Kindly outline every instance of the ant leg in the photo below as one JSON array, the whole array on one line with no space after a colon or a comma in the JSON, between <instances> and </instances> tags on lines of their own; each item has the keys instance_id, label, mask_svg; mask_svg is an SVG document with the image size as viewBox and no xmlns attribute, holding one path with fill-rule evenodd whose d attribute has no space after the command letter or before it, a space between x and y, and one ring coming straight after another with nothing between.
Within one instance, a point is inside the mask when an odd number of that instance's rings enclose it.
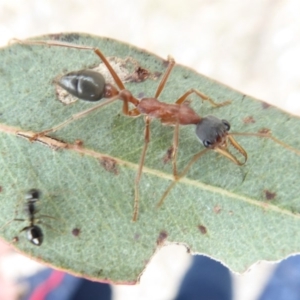
<instances>
[{"instance_id":1,"label":"ant leg","mask_svg":"<svg viewBox=\"0 0 300 300\"><path fill-rule=\"evenodd\" d=\"M150 124L151 120L147 115L145 118L145 126L144 141L144 145L141 156L138 171L135 180L134 188L135 186L135 192L134 207L133 216L132 220L135 222L137 220L139 207L139 183L141 178L143 166L144 165L145 157L148 146L150 139Z\"/></svg>"},{"instance_id":2,"label":"ant leg","mask_svg":"<svg viewBox=\"0 0 300 300\"><path fill-rule=\"evenodd\" d=\"M172 162L173 176L176 181L178 179L177 170L177 156L179 140L179 123L176 123L174 131L173 139L172 154Z\"/></svg>"},{"instance_id":3,"label":"ant leg","mask_svg":"<svg viewBox=\"0 0 300 300\"><path fill-rule=\"evenodd\" d=\"M117 99L121 99L124 100L123 105L123 111L127 111L125 114L132 116L139 115L139 113L134 113L128 114L128 104L125 100L125 98L135 106L140 102L130 94L126 93L125 87L120 78L107 60L105 56L100 49L92 47L66 43L55 41L24 41L15 39L12 41L20 44L31 45L37 45L54 46L72 48L84 50L88 50L92 51L100 58L107 68L114 79L115 82L120 90L119 94L115 96L110 98L106 101L99 104L91 108L79 113L72 116L68 119L60 124L49 129L43 131L37 134L36 137L46 135L50 133L54 132L62 128L72 122L85 116L91 112L112 102Z\"/></svg>"},{"instance_id":4,"label":"ant leg","mask_svg":"<svg viewBox=\"0 0 300 300\"><path fill-rule=\"evenodd\" d=\"M107 60L105 56L101 51L100 49L93 47L74 44L69 43L65 42L53 41L48 41L30 40L26 40L12 39L9 44L14 43L15 43L27 45L36 45L53 46L69 48L72 48L82 50L88 50L92 51L100 58L107 68L114 79L115 82L119 88L121 90L125 89L125 87L120 78Z\"/></svg>"},{"instance_id":5,"label":"ant leg","mask_svg":"<svg viewBox=\"0 0 300 300\"><path fill-rule=\"evenodd\" d=\"M27 221L24 219L13 218L15 219L11 219L11 220L7 222L3 225L0 227L0 231L6 227L11 223L14 221Z\"/></svg>"},{"instance_id":6,"label":"ant leg","mask_svg":"<svg viewBox=\"0 0 300 300\"><path fill-rule=\"evenodd\" d=\"M37 219L36 222L36 224L41 224L46 227L57 233L63 233L55 229L50 225L44 222L39 219ZM57 220L56 218L46 215L41 215L38 217L47 217L52 219Z\"/></svg>"},{"instance_id":7,"label":"ant leg","mask_svg":"<svg viewBox=\"0 0 300 300\"><path fill-rule=\"evenodd\" d=\"M3 225L0 227L0 231L6 227L15 220L13 219L7 222Z\"/></svg>"},{"instance_id":8,"label":"ant leg","mask_svg":"<svg viewBox=\"0 0 300 300\"><path fill-rule=\"evenodd\" d=\"M300 150L293 147L281 141L275 137L269 132L263 133L257 132L259 133L243 133L233 132L229 134L231 135L242 136L254 136L258 137L267 138L271 140L285 148L297 154L298 155L300 155Z\"/></svg>"},{"instance_id":9,"label":"ant leg","mask_svg":"<svg viewBox=\"0 0 300 300\"><path fill-rule=\"evenodd\" d=\"M168 66L157 88L154 98L158 98L164 88L167 81L173 68L175 64L175 60L170 56L168 56Z\"/></svg>"},{"instance_id":10,"label":"ant leg","mask_svg":"<svg viewBox=\"0 0 300 300\"><path fill-rule=\"evenodd\" d=\"M220 107L228 105L232 102L229 100L219 103L214 102L212 99L199 91L193 88L183 94L175 103L180 105L181 104L183 103L190 94L194 93L202 99L202 100L207 101L214 107Z\"/></svg>"},{"instance_id":11,"label":"ant leg","mask_svg":"<svg viewBox=\"0 0 300 300\"><path fill-rule=\"evenodd\" d=\"M35 135L37 136L32 138L35 139L39 137L40 136L44 136L50 133L52 133L64 127L70 123L81 118L98 109L113 102L118 99L119 99L119 95L115 96L88 109L79 113L73 115L69 118L63 122L51 128L40 132Z\"/></svg>"},{"instance_id":12,"label":"ant leg","mask_svg":"<svg viewBox=\"0 0 300 300\"><path fill-rule=\"evenodd\" d=\"M184 93L181 97L176 100L175 104L181 105L187 98L190 94L194 93L197 95L203 100L209 101L212 106L217 107L221 107L227 105L231 103L231 101L225 101L221 103L217 103L215 102L210 98L199 91L193 88L188 91ZM178 145L179 137L178 139L179 132L179 128L176 128L178 126L176 125L174 132L173 141L172 161L173 167L173 175L176 180L177 176L177 170L176 159L177 155Z\"/></svg>"},{"instance_id":13,"label":"ant leg","mask_svg":"<svg viewBox=\"0 0 300 300\"><path fill-rule=\"evenodd\" d=\"M173 181L165 191L160 200L157 204L156 207L159 208L163 203L165 199L169 193L171 189L175 186L178 181L185 176L191 167L200 157L206 153L209 149L205 149L201 151L193 156L193 157L187 165L179 176Z\"/></svg>"}]
</instances>

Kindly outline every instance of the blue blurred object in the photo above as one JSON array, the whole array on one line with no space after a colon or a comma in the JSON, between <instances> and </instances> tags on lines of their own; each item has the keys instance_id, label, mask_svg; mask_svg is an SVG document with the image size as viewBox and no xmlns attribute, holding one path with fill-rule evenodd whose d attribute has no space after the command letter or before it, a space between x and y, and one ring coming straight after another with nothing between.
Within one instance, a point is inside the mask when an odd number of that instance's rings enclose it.
<instances>
[{"instance_id":1,"label":"blue blurred object","mask_svg":"<svg viewBox=\"0 0 300 300\"><path fill-rule=\"evenodd\" d=\"M112 300L112 293L110 285L97 282L93 282L82 278L78 278L60 271L47 269L25 280L29 285L28 294L21 300ZM232 279L229 270L220 263L204 256L197 255L193 257L193 262L190 268L187 272L181 284L178 294L174 300L232 300ZM300 300L300 256L293 256L281 262L276 269L261 296L258 300Z\"/></svg>"},{"instance_id":2,"label":"blue blurred object","mask_svg":"<svg viewBox=\"0 0 300 300\"><path fill-rule=\"evenodd\" d=\"M298 254L297 256L293 256L286 259L281 262L275 270L268 283L265 289L259 299L260 300L300 300L300 257Z\"/></svg>"},{"instance_id":3,"label":"blue blurred object","mask_svg":"<svg viewBox=\"0 0 300 300\"><path fill-rule=\"evenodd\" d=\"M193 262L190 268L187 272L181 284L181 286L177 296L175 300L232 300L232 281L230 273L228 269L220 263L216 261L204 256L197 255L193 257Z\"/></svg>"},{"instance_id":4,"label":"blue blurred object","mask_svg":"<svg viewBox=\"0 0 300 300\"><path fill-rule=\"evenodd\" d=\"M46 269L26 279L26 282L29 286L28 292L21 300L89 300L111 300L112 294L110 285L102 283L90 281L86 279L76 277L63 272L50 269Z\"/></svg>"}]
</instances>

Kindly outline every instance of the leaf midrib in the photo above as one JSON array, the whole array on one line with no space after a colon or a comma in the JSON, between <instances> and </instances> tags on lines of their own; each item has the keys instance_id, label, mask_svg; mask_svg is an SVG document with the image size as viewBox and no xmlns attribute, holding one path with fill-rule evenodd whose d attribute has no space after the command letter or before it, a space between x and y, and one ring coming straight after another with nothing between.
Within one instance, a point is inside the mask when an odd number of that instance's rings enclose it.
<instances>
[{"instance_id":1,"label":"leaf midrib","mask_svg":"<svg viewBox=\"0 0 300 300\"><path fill-rule=\"evenodd\" d=\"M293 213L287 210L268 203L263 202L241 195L228 191L226 189L218 187L188 178L189 177L184 177L180 179L180 184L185 184L190 186L194 186L200 189L218 194L235 200L239 200L244 202L261 208L270 210L286 215L291 216L297 219L300 219L300 216ZM75 144L69 144L55 139L47 136L42 137L38 137L34 142L39 142L47 146L52 149L72 150L72 151L98 159L110 159L116 161L116 163L120 165L125 166L133 170L138 170L138 164L123 160L119 158L103 153L92 150L82 147ZM6 126L8 125L0 124L0 131L3 132L25 138L25 139L30 140L37 134L37 132L29 131L23 131L16 127ZM154 169L143 166L143 172L166 180L172 181L174 180L173 175Z\"/></svg>"}]
</instances>

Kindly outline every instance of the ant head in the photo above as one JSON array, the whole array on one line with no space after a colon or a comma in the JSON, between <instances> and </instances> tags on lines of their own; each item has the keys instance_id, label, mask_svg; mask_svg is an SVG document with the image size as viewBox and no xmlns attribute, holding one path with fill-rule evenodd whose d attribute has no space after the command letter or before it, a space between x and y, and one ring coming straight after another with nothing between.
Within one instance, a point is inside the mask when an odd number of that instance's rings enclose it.
<instances>
[{"instance_id":1,"label":"ant head","mask_svg":"<svg viewBox=\"0 0 300 300\"><path fill-rule=\"evenodd\" d=\"M32 201L37 201L40 197L41 195L41 191L37 189L30 189L26 194L25 196L25 200Z\"/></svg>"},{"instance_id":2,"label":"ant head","mask_svg":"<svg viewBox=\"0 0 300 300\"><path fill-rule=\"evenodd\" d=\"M95 71L86 69L87 70L83 70L71 72L60 77L56 83L72 95L82 100L89 101L98 101L103 97L105 82L103 75Z\"/></svg>"},{"instance_id":3,"label":"ant head","mask_svg":"<svg viewBox=\"0 0 300 300\"><path fill-rule=\"evenodd\" d=\"M213 148L225 142L224 138L227 136L228 132L230 129L230 124L229 122L225 120L221 120L214 116L209 115L201 119L201 120L196 126L196 135L206 148Z\"/></svg>"},{"instance_id":4,"label":"ant head","mask_svg":"<svg viewBox=\"0 0 300 300\"><path fill-rule=\"evenodd\" d=\"M37 246L40 246L42 244L43 240L43 233L40 227L36 225L28 227L26 231L27 235L27 239L33 244Z\"/></svg>"}]
</instances>

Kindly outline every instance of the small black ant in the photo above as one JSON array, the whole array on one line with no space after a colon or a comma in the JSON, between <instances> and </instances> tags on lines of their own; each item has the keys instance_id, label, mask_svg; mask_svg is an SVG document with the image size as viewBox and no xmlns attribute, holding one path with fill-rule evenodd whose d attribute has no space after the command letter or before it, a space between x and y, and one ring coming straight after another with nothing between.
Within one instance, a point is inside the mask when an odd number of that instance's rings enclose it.
<instances>
[{"instance_id":1,"label":"small black ant","mask_svg":"<svg viewBox=\"0 0 300 300\"><path fill-rule=\"evenodd\" d=\"M201 99L207 101L214 107L219 107L230 104L230 100L220 103L215 103L212 99L201 92L193 88L189 90L176 100L174 104L165 103L158 100L159 96L163 90L174 66L175 62L173 58L168 57L168 66L158 86L154 97L138 99L134 97L130 91L126 89L123 83L108 61L100 49L91 47L65 43L57 41L27 41L15 40L15 42L22 44L66 47L92 51L100 58L107 68L115 81L117 88L113 85L105 82L103 75L97 72L86 69L68 73L62 76L56 83L71 94L82 100L89 101L98 101L104 98L109 99L98 104L91 108L74 115L60 124L44 131L37 133L35 138L57 131L71 122L81 118L93 111L117 100L123 101L123 114L130 117L137 117L141 115L145 116L144 144L134 185L135 189L134 209L132 221L136 221L138 216L139 198L139 192L138 188L142 173L146 153L150 139L150 123L152 119L159 119L163 125L175 126L173 141L172 152L170 156L172 160L173 176L176 182L186 174L187 170L178 177L176 163L179 135L179 125L196 125L196 135L202 143L206 149L201 152L197 157L192 160L188 167L192 164L209 149L216 151L238 165L243 165L247 160L247 153L232 136L237 135L267 137L289 149L289 147L271 136L270 134L256 133L229 133L230 125L228 121L212 116L201 117L190 107L186 103L187 97L192 94L196 94ZM244 161L241 161L228 151L229 143L244 157ZM133 105L134 109L129 109L129 104ZM163 200L158 203L161 205Z\"/></svg>"},{"instance_id":2,"label":"small black ant","mask_svg":"<svg viewBox=\"0 0 300 300\"><path fill-rule=\"evenodd\" d=\"M37 227L36 223L42 223L36 219L35 216L38 211L37 206L36 206L38 201L39 201L41 196L41 192L37 189L30 189L25 195L25 199L24 210L28 217L29 225L20 230L20 232L26 231L27 240L31 242L33 244L37 246L39 246L43 243L44 235L42 230L38 225ZM9 224L14 221L26 221L26 219L15 218L4 225L3 227L5 227Z\"/></svg>"}]
</instances>

